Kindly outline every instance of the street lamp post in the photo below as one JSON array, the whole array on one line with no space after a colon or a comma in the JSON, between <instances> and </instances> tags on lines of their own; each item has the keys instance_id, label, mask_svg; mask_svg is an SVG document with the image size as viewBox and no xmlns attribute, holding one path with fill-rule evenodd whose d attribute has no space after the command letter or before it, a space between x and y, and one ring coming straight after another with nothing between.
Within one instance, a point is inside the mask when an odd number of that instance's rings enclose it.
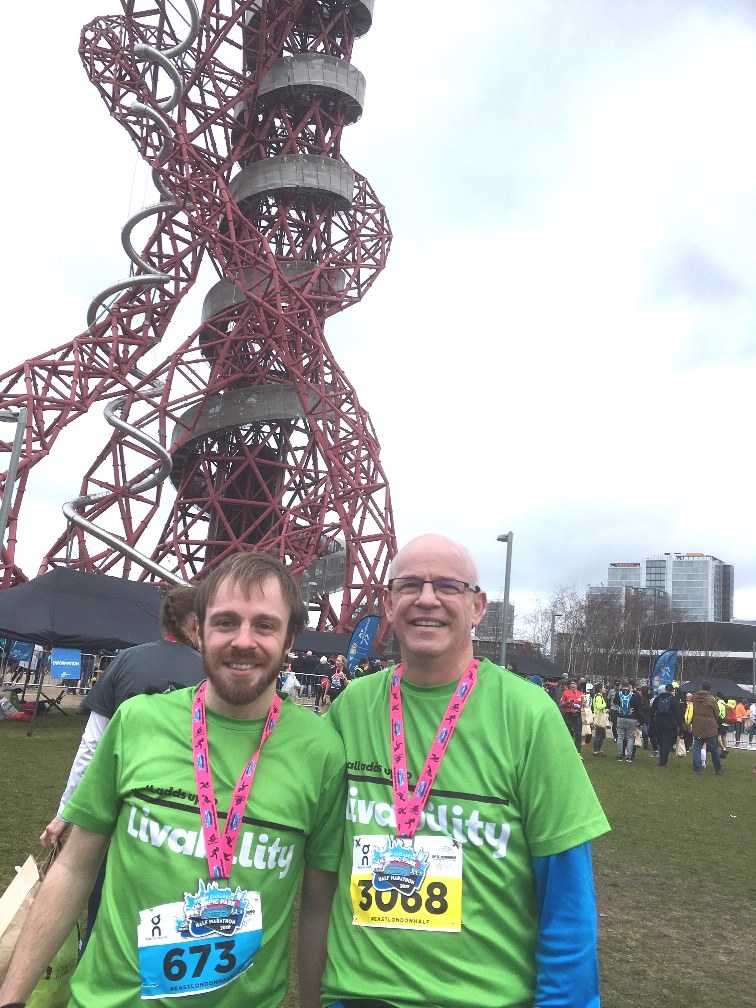
<instances>
[{"instance_id":1,"label":"street lamp post","mask_svg":"<svg viewBox=\"0 0 756 1008\"><path fill-rule=\"evenodd\" d=\"M0 505L0 549L4 541L15 481L17 468L21 450L21 446L26 427L27 407L21 407L17 412L10 410L0 410L0 421L7 421L16 423L16 431L11 453L2 501Z\"/></svg>"},{"instance_id":2,"label":"street lamp post","mask_svg":"<svg viewBox=\"0 0 756 1008\"><path fill-rule=\"evenodd\" d=\"M553 612L551 618L550 645L550 653L551 661L555 662L556 649L555 644L555 623L557 618L563 618L563 614Z\"/></svg>"},{"instance_id":3,"label":"street lamp post","mask_svg":"<svg viewBox=\"0 0 756 1008\"><path fill-rule=\"evenodd\" d=\"M502 637L500 649L500 658L499 663L501 667L506 667L507 643L507 629L509 602L511 561L513 537L513 533L511 532L497 536L497 542L507 542L507 547L504 590L503 609Z\"/></svg>"}]
</instances>

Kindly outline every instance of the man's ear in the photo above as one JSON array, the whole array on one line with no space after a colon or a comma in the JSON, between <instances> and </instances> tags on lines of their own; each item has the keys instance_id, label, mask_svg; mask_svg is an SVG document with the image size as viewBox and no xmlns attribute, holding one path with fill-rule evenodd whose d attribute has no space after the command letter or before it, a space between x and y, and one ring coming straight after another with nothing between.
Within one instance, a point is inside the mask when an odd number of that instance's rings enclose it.
<instances>
[{"instance_id":1,"label":"man's ear","mask_svg":"<svg viewBox=\"0 0 756 1008\"><path fill-rule=\"evenodd\" d=\"M384 608L387 620L391 624L393 624L393 601L391 593L389 589L384 587L383 592L383 596Z\"/></svg>"},{"instance_id":2,"label":"man's ear","mask_svg":"<svg viewBox=\"0 0 756 1008\"><path fill-rule=\"evenodd\" d=\"M482 591L475 594L473 598L472 623L471 622L472 627L477 627L480 623L484 615L487 603L487 597L485 592Z\"/></svg>"},{"instance_id":3,"label":"man's ear","mask_svg":"<svg viewBox=\"0 0 756 1008\"><path fill-rule=\"evenodd\" d=\"M195 614L191 619L190 641L193 639L196 644L197 648L199 648L199 622Z\"/></svg>"}]
</instances>

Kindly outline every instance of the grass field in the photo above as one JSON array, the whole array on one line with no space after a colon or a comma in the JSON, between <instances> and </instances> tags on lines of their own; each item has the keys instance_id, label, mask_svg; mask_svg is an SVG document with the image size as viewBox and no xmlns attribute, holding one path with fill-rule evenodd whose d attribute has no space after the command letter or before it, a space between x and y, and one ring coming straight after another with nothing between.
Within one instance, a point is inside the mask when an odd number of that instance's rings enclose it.
<instances>
[{"instance_id":1,"label":"grass field","mask_svg":"<svg viewBox=\"0 0 756 1008\"><path fill-rule=\"evenodd\" d=\"M756 869L756 774L756 752L731 752L725 763L728 772L717 778L710 765L704 776L692 774L690 758L673 758L665 770L641 751L632 765L613 760L613 744L606 742L607 759L586 758L586 767L614 831L593 844L600 923L600 956L604 1008L733 1008L754 1003L752 971L756 913L753 880ZM4 774L0 843L0 885L4 890L13 875L13 866L39 850L37 836L55 812L85 722L82 716L52 712L38 719L30 738L27 724L0 722L0 763ZM291 994L284 1005L294 1008L296 999Z\"/></svg>"}]
</instances>

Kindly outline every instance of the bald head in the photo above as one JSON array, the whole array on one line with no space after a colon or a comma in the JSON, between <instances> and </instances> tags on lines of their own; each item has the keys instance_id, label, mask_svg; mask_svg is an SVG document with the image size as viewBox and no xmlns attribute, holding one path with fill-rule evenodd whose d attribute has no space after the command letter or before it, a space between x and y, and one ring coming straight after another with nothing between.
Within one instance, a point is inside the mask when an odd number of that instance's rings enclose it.
<instances>
[{"instance_id":1,"label":"bald head","mask_svg":"<svg viewBox=\"0 0 756 1008\"><path fill-rule=\"evenodd\" d=\"M477 566L471 553L464 546L445 536L435 533L427 533L413 539L399 550L391 564L389 574L390 578L399 577L417 573L412 565L427 563L430 558L443 566L445 562L451 566L444 573L448 576L452 576L476 585L479 580Z\"/></svg>"},{"instance_id":2,"label":"bald head","mask_svg":"<svg viewBox=\"0 0 756 1008\"><path fill-rule=\"evenodd\" d=\"M420 536L412 540L399 551L391 566L390 579L410 579L418 590L406 590L406 585L383 590L386 616L392 624L401 648L403 674L408 680L419 685L437 685L458 679L473 659L472 631L480 622L485 611L486 597L484 592L477 590L478 572L474 559L466 548L445 536L433 533ZM452 581L463 582L465 586L450 592L443 589L443 583ZM435 581L441 586L437 591Z\"/></svg>"}]
</instances>

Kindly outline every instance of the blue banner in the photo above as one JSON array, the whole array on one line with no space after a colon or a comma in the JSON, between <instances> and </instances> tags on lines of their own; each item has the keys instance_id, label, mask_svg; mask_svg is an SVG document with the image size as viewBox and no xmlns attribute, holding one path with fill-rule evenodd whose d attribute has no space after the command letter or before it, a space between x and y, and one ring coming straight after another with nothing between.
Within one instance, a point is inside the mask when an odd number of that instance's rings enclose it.
<instances>
[{"instance_id":1,"label":"blue banner","mask_svg":"<svg viewBox=\"0 0 756 1008\"><path fill-rule=\"evenodd\" d=\"M357 666L362 659L370 654L375 636L381 619L376 615L369 615L362 618L352 632L347 652L347 667L348 675L353 678Z\"/></svg>"},{"instance_id":2,"label":"blue banner","mask_svg":"<svg viewBox=\"0 0 756 1008\"><path fill-rule=\"evenodd\" d=\"M33 643L15 640L12 644L8 653L8 659L16 661L30 661L33 654L34 647Z\"/></svg>"},{"instance_id":3,"label":"blue banner","mask_svg":"<svg viewBox=\"0 0 756 1008\"><path fill-rule=\"evenodd\" d=\"M77 680L81 678L81 649L73 649L54 647L51 652L51 659L50 678L58 680Z\"/></svg>"},{"instance_id":4,"label":"blue banner","mask_svg":"<svg viewBox=\"0 0 756 1008\"><path fill-rule=\"evenodd\" d=\"M652 686L655 694L663 690L665 686L673 681L675 677L676 662L678 654L678 650L668 650L663 653L656 662L652 679Z\"/></svg>"}]
</instances>

